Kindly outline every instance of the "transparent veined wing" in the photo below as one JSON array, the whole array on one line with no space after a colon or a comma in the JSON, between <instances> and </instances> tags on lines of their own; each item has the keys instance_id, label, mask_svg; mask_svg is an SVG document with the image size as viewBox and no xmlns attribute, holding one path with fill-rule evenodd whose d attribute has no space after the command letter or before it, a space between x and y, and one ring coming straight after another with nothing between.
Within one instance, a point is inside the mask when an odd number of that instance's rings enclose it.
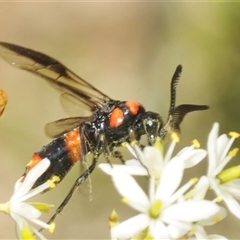
<instances>
[{"instance_id":1,"label":"transparent veined wing","mask_svg":"<svg viewBox=\"0 0 240 240\"><path fill-rule=\"evenodd\" d=\"M62 134L66 133L79 126L83 122L85 122L89 120L93 120L94 115L89 117L75 117L60 119L59 120L48 123L45 126L45 131L48 136L54 138L60 137Z\"/></svg>"},{"instance_id":2,"label":"transparent veined wing","mask_svg":"<svg viewBox=\"0 0 240 240\"><path fill-rule=\"evenodd\" d=\"M4 42L0 42L0 57L1 57L12 65L16 67L20 68L33 73L42 77L46 80L55 88L63 92L72 95L78 99L92 111L96 110L95 109L104 107L106 101L112 100L108 96L97 89L92 85L74 73L58 61L40 52L16 45Z\"/></svg>"}]
</instances>

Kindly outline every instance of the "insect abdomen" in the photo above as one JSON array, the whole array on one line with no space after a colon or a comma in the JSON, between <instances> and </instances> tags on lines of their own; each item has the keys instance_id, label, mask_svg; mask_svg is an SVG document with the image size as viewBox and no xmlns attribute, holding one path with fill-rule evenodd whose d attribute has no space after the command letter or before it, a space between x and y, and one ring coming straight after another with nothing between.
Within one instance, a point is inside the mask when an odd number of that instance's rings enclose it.
<instances>
[{"instance_id":1,"label":"insect abdomen","mask_svg":"<svg viewBox=\"0 0 240 240\"><path fill-rule=\"evenodd\" d=\"M68 133L52 141L52 142L45 146L39 151L34 154L30 162L26 165L26 170L23 176L26 176L29 171L40 161L45 158L47 158L51 161L49 168L40 176L36 182L33 187L34 188L40 185L55 176L59 177L59 183L65 176L69 171L74 164L82 158L83 154L81 148L80 137L78 127Z\"/></svg>"}]
</instances>

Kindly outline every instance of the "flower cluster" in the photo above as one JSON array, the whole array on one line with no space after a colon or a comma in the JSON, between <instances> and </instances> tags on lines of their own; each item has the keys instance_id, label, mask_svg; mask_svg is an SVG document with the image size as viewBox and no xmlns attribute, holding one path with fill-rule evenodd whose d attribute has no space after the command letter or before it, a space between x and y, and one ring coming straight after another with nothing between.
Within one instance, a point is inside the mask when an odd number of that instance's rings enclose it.
<instances>
[{"instance_id":1,"label":"flower cluster","mask_svg":"<svg viewBox=\"0 0 240 240\"><path fill-rule=\"evenodd\" d=\"M207 150L199 149L199 143L195 140L191 146L183 148L179 153L173 156L173 151L176 144L179 140L177 136L173 134L171 142L168 149L164 155L162 148L146 146L143 151L136 145L133 146L131 151L136 159L127 160L125 165L118 165L100 164L99 167L106 173L111 175L115 187L123 198L123 202L140 213L135 216L118 224L111 225L111 235L112 239L190 239L227 239L224 237L216 234L208 235L205 229L206 226L212 225L224 219L227 215L227 209L218 205L219 200L223 200L228 208L236 217L240 218L240 206L237 200L240 200L240 166L223 169L237 152L237 148L229 151L235 138L240 135L232 131L229 138L226 134L218 136L219 124L215 122L208 138ZM184 169L193 167L207 157L208 159L208 168L207 173L198 180L197 178L190 179L187 183L180 185L184 174ZM148 194L146 194L136 181L133 175L148 176L149 184ZM218 198L210 200L206 198L206 194L209 189L214 190Z\"/></svg>"},{"instance_id":2,"label":"flower cluster","mask_svg":"<svg viewBox=\"0 0 240 240\"><path fill-rule=\"evenodd\" d=\"M215 224L227 217L227 209L238 218L240 218L240 166L226 168L227 164L237 154L238 148L230 149L235 139L239 137L238 133L230 132L228 137L225 133L218 137L219 124L215 122L208 138L207 149L201 149L199 144L195 139L191 146L186 147L176 154L174 154L175 147L179 140L176 134L171 135L172 139L166 152L159 139L154 147L147 146L143 150L137 145L126 145L135 158L127 161L124 165L116 164L99 164L100 168L106 173L110 175L116 188L122 197L122 202L136 210L138 214L120 223L118 221L118 215L115 211L110 215L111 239L145 239L154 240L169 239L226 239L225 237L215 234L208 234L206 230L207 226ZM23 240L39 238L46 239L37 229L46 229L52 232L55 225L46 223L39 219L42 213L49 211L52 205L42 203L24 202L35 195L55 186L54 182L59 179L50 179L38 187L32 188L37 180L50 166L50 160L45 158L30 170L27 175L19 179L15 185L14 194L8 202L0 205L0 211L7 213L16 221L18 238ZM185 169L194 167L204 159L208 159L208 168L205 175L199 178L193 178L184 183L183 178ZM148 194L141 188L135 179L135 175L142 176L149 181ZM211 189L216 193L216 199L208 199L205 194ZM225 202L226 208L219 205L220 200Z\"/></svg>"},{"instance_id":3,"label":"flower cluster","mask_svg":"<svg viewBox=\"0 0 240 240\"><path fill-rule=\"evenodd\" d=\"M8 202L4 204L0 204L0 211L4 212L8 214L15 220L16 224L17 233L18 239L29 240L35 239L35 237L42 239L46 239L36 228L48 229L51 233L54 229L54 224L48 224L40 220L41 212L49 212L50 208L54 206L48 204L36 202L31 202L27 203L23 202L33 196L38 194L49 188L54 188L54 181L49 180L41 185L33 189L32 188L37 179L46 171L50 164L49 159L45 158L38 163L34 168L29 171L24 180L21 178L16 182L13 196L11 198Z\"/></svg>"}]
</instances>

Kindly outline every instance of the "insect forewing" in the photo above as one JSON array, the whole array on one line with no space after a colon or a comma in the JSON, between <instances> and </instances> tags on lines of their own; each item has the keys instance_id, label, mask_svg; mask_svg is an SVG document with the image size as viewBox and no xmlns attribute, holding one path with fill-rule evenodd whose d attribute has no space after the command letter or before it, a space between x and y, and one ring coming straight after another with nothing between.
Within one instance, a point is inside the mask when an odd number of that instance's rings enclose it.
<instances>
[{"instance_id":1,"label":"insect forewing","mask_svg":"<svg viewBox=\"0 0 240 240\"><path fill-rule=\"evenodd\" d=\"M104 103L110 99L109 97L97 89L92 85L77 75L67 68L62 64L56 60L42 53L26 48L16 45L4 42L0 42L0 56L12 65L19 68L29 71L46 79L52 86L65 93L69 93L77 98L86 105L93 111L94 109L103 107Z\"/></svg>"}]
</instances>

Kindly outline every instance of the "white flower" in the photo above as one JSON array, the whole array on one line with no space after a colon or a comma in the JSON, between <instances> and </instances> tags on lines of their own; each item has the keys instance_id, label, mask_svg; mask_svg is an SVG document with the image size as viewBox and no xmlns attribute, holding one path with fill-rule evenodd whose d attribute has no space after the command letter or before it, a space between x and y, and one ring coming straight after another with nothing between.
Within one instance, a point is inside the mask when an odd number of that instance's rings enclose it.
<instances>
[{"instance_id":1,"label":"white flower","mask_svg":"<svg viewBox=\"0 0 240 240\"><path fill-rule=\"evenodd\" d=\"M151 147L149 146L145 147L143 151L135 144L132 150L129 145L127 145L130 151L137 159L129 160L125 162L125 165L115 164L111 166L107 163L98 164L102 170L108 174L112 174L111 173L112 166L123 170L132 175L140 175L144 176L148 175L152 176L156 179L160 178L163 170L170 160L170 159L178 161L182 161L184 165L184 168L189 168L194 166L200 162L207 155L207 151L202 149L197 149L199 145L197 141L193 141L193 145L183 148L177 155L172 158L172 155L176 144L179 140L176 134L172 134L172 140L167 151L164 156L161 151L156 147Z\"/></svg>"},{"instance_id":2,"label":"white flower","mask_svg":"<svg viewBox=\"0 0 240 240\"><path fill-rule=\"evenodd\" d=\"M19 239L35 239L35 235L41 239L45 239L43 235L32 225L29 223L34 224L38 227L51 230L54 226L46 223L38 219L41 215L41 211L47 212L52 206L47 204L41 203L29 203L23 202L36 194L38 194L52 186L53 182L49 181L33 189L32 188L37 179L46 171L50 164L49 159L45 158L39 162L36 166L29 171L25 178L21 178L16 182L15 187L14 193L9 202L4 204L0 204L0 210L10 215L15 221L17 225L17 235Z\"/></svg>"},{"instance_id":3,"label":"white flower","mask_svg":"<svg viewBox=\"0 0 240 240\"><path fill-rule=\"evenodd\" d=\"M218 196L224 200L227 206L232 213L240 219L240 206L237 200L240 200L240 179L236 179L240 177L240 166L236 166L228 169L222 170L226 165L237 153L238 149L234 149L229 152L231 146L235 139L240 135L232 131L230 134L231 138L224 134L218 137L219 125L218 123L214 123L213 127L209 135L208 140L208 167L207 178L209 182L207 187L209 186L215 191Z\"/></svg>"},{"instance_id":4,"label":"white flower","mask_svg":"<svg viewBox=\"0 0 240 240\"><path fill-rule=\"evenodd\" d=\"M219 211L219 212L207 219L203 220L193 223L191 230L188 235L188 239L193 239L189 237L192 237L194 234L195 238L200 240L205 239L214 239L213 237L217 237L215 239L226 239L225 237L217 235L210 235L208 236L204 228L205 226L209 226L213 225L222 220L227 216L227 212L225 208L221 207L220 206ZM188 193L185 197L191 197L191 199L197 200L201 200L205 198L206 191L208 187L208 181L207 177L202 177L195 186L193 190Z\"/></svg>"},{"instance_id":5,"label":"white flower","mask_svg":"<svg viewBox=\"0 0 240 240\"><path fill-rule=\"evenodd\" d=\"M127 220L112 228L111 231L112 238L124 239L132 237L147 228L148 230L148 234L153 239L173 239L180 238L190 230L192 223L207 219L219 212L219 206L213 202L205 200L190 200L177 203L176 201L197 181L191 180L176 191L182 179L184 167L183 161L177 161L171 160L165 167L160 179L159 185L155 188L155 181L154 177L150 177L149 198L139 186L133 178L133 177L121 169L113 167L112 173L112 177L115 185L120 194L124 197L124 202L141 213Z\"/></svg>"}]
</instances>

